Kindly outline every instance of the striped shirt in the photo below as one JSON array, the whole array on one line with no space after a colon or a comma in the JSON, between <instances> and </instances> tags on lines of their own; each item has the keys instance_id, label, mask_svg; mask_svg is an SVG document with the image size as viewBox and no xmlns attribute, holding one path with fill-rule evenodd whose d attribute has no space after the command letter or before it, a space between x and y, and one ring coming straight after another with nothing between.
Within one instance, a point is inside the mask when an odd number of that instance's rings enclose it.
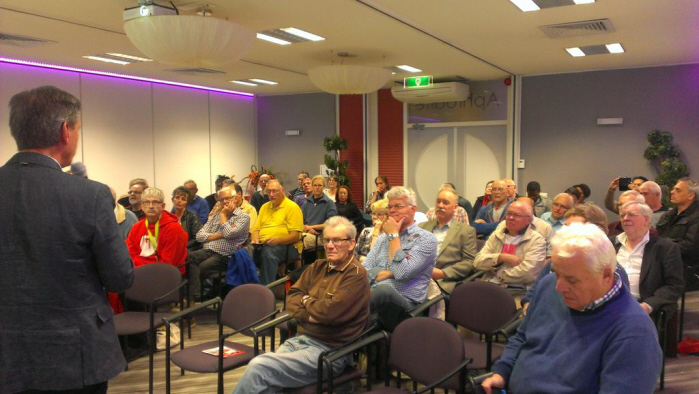
<instances>
[{"instance_id":1,"label":"striped shirt","mask_svg":"<svg viewBox=\"0 0 699 394\"><path fill-rule=\"evenodd\" d=\"M236 210L230 214L228 219L224 224L220 224L220 213L217 213L207 221L207 222L197 233L196 237L197 241L203 243L203 249L210 250L224 256L231 256L247 239L249 233L250 223L250 217L239 208L236 208ZM207 238L211 235L218 233L222 234L223 238L214 241L206 242Z\"/></svg>"},{"instance_id":2,"label":"striped shirt","mask_svg":"<svg viewBox=\"0 0 699 394\"><path fill-rule=\"evenodd\" d=\"M582 309L581 311L585 312L595 310L603 305L611 299L618 293L622 286L622 282L618 273L616 271L614 274L614 284L608 292L604 295L598 299L593 301Z\"/></svg>"}]
</instances>

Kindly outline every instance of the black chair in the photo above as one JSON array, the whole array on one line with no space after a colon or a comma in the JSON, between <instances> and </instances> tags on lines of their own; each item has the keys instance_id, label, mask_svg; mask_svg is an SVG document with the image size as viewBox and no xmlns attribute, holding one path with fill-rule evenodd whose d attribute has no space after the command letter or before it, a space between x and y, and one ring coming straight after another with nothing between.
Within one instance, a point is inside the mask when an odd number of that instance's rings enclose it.
<instances>
[{"instance_id":1,"label":"black chair","mask_svg":"<svg viewBox=\"0 0 699 394\"><path fill-rule=\"evenodd\" d=\"M485 337L485 342L474 338L464 338L464 344L467 354L474 359L472 368L490 370L493 361L501 356L504 346L492 343L496 334L502 334L506 339L516 327L511 325L519 318L519 312L516 308L515 301L510 292L497 284L477 281L478 282L467 282L457 286L449 297L446 321L480 334Z\"/></svg>"},{"instance_id":2,"label":"black chair","mask_svg":"<svg viewBox=\"0 0 699 394\"><path fill-rule=\"evenodd\" d=\"M215 298L176 314L163 320L166 326L167 341L166 354L166 393L170 394L170 360L180 368L182 376L185 370L200 373L218 373L218 393L223 394L224 390L223 381L223 373L247 364L251 359L259 353L258 335L254 336L254 347L235 342L225 341L230 337L237 334L252 336L251 328L271 319L278 313L274 296L269 288L256 284L245 284L231 290L222 304L220 298ZM171 354L169 343L169 330L171 324L184 318L196 311L219 304L217 319L219 327L219 339L186 348L181 344L179 351ZM223 351L224 346L244 352L227 358L223 357ZM220 350L217 357L202 352L216 347ZM223 329L224 325L234 331L224 334ZM271 349L274 350L274 335L271 334Z\"/></svg>"},{"instance_id":3,"label":"black chair","mask_svg":"<svg viewBox=\"0 0 699 394\"><path fill-rule=\"evenodd\" d=\"M124 294L124 305L126 310L127 302L137 302L146 306L146 311L126 311L113 317L117 335L121 337L143 333L147 333L149 350L149 393L153 393L153 356L155 349L155 330L163 325L162 318L170 316L171 313L157 313L157 307L177 303L184 307L182 289L188 281L183 279L178 269L173 265L161 263L153 263L138 268L134 271L135 275L133 285ZM180 324L180 341L183 342L182 324ZM128 350L128 340L124 338L125 346Z\"/></svg>"},{"instance_id":4,"label":"black chair","mask_svg":"<svg viewBox=\"0 0 699 394\"><path fill-rule=\"evenodd\" d=\"M655 317L655 322L663 357L662 360L662 366L659 385L660 390L664 390L665 366L665 361L669 335L668 330L668 323L672 317L676 315L676 312L669 316L666 308L664 307L660 309Z\"/></svg>"}]
</instances>

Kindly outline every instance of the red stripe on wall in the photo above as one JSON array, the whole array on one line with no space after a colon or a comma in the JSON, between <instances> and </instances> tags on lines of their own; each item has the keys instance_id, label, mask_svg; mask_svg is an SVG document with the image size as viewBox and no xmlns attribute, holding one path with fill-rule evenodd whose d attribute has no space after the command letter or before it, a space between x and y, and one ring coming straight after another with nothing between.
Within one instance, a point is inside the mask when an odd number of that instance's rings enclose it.
<instances>
[{"instance_id":1,"label":"red stripe on wall","mask_svg":"<svg viewBox=\"0 0 699 394\"><path fill-rule=\"evenodd\" d=\"M341 160L346 160L349 162L348 171L348 176L351 180L350 190L354 201L360 209L363 209L364 199L364 142L363 138L364 134L364 126L363 95L340 95L339 100L339 133L341 137L347 139L348 143L348 149L341 152Z\"/></svg>"},{"instance_id":2,"label":"red stripe on wall","mask_svg":"<svg viewBox=\"0 0 699 394\"><path fill-rule=\"evenodd\" d=\"M392 95L390 89L383 89L378 91L378 162L379 174L387 176L391 185L404 185L403 172L404 159L403 156L403 103L396 100Z\"/></svg>"}]
</instances>

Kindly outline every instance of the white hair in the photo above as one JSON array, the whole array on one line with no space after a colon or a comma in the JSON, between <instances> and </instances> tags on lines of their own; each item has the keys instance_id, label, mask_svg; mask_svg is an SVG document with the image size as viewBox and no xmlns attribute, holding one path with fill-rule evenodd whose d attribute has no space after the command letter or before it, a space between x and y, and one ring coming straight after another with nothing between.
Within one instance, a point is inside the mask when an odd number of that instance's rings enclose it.
<instances>
[{"instance_id":1,"label":"white hair","mask_svg":"<svg viewBox=\"0 0 699 394\"><path fill-rule=\"evenodd\" d=\"M415 193L411 188L402 186L393 186L390 190L386 192L385 198L389 199L399 199L408 198L408 204L411 205L416 206L416 197Z\"/></svg>"},{"instance_id":2,"label":"white hair","mask_svg":"<svg viewBox=\"0 0 699 394\"><path fill-rule=\"evenodd\" d=\"M660 185L653 181L646 181L640 186L641 188L645 187L649 189L649 191L656 194L660 197L662 197L662 189L661 189Z\"/></svg>"},{"instance_id":3,"label":"white hair","mask_svg":"<svg viewBox=\"0 0 699 394\"><path fill-rule=\"evenodd\" d=\"M653 213L652 209L646 204L638 201L630 201L621 206L619 210L619 211L621 215L622 210L625 210L634 206L638 206L641 211L642 215L648 218L651 218Z\"/></svg>"},{"instance_id":4,"label":"white hair","mask_svg":"<svg viewBox=\"0 0 699 394\"><path fill-rule=\"evenodd\" d=\"M551 242L553 247L553 253L563 258L569 258L578 253L584 256L589 268L594 272L600 273L608 268L613 272L616 268L617 263L615 249L608 237L599 227L591 223L573 223L570 225L564 226L556 232Z\"/></svg>"},{"instance_id":5,"label":"white hair","mask_svg":"<svg viewBox=\"0 0 699 394\"><path fill-rule=\"evenodd\" d=\"M342 216L333 216L326 220L324 224L325 226L323 231L325 232L328 228L344 227L346 237L353 240L356 238L356 227L346 218Z\"/></svg>"},{"instance_id":6,"label":"white hair","mask_svg":"<svg viewBox=\"0 0 699 394\"><path fill-rule=\"evenodd\" d=\"M620 199L623 197L628 197L632 196L634 201L642 203L645 203L645 198L637 191L633 190L629 190L622 193L619 198Z\"/></svg>"},{"instance_id":7,"label":"white hair","mask_svg":"<svg viewBox=\"0 0 699 394\"><path fill-rule=\"evenodd\" d=\"M142 194L142 198L145 199L146 197L150 197L158 199L160 202L164 202L165 197L163 191L155 187L149 187L144 190Z\"/></svg>"},{"instance_id":8,"label":"white hair","mask_svg":"<svg viewBox=\"0 0 699 394\"><path fill-rule=\"evenodd\" d=\"M558 199L559 197L563 197L567 199L569 202L567 209L568 207L568 209L572 208L574 204L574 200L572 196L570 194L566 193L558 193L554 198L554 200Z\"/></svg>"}]
</instances>

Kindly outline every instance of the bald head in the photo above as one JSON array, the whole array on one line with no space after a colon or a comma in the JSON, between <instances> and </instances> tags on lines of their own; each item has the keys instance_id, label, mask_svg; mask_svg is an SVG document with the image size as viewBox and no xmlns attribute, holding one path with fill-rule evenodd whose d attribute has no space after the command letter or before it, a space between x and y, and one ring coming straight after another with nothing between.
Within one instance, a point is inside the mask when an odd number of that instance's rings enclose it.
<instances>
[{"instance_id":1,"label":"bald head","mask_svg":"<svg viewBox=\"0 0 699 394\"><path fill-rule=\"evenodd\" d=\"M528 204L531 208L533 212L535 208L535 204L534 200L528 197L520 197L515 201L519 202L523 202L521 203Z\"/></svg>"},{"instance_id":2,"label":"bald head","mask_svg":"<svg viewBox=\"0 0 699 394\"><path fill-rule=\"evenodd\" d=\"M493 203L500 204L505 201L508 195L507 192L507 184L503 181L498 180L498 181L493 182L491 189Z\"/></svg>"},{"instance_id":3,"label":"bald head","mask_svg":"<svg viewBox=\"0 0 699 394\"><path fill-rule=\"evenodd\" d=\"M516 184L512 178L506 178L502 180L506 185L508 198L514 198L516 195L516 191L517 189Z\"/></svg>"}]
</instances>

